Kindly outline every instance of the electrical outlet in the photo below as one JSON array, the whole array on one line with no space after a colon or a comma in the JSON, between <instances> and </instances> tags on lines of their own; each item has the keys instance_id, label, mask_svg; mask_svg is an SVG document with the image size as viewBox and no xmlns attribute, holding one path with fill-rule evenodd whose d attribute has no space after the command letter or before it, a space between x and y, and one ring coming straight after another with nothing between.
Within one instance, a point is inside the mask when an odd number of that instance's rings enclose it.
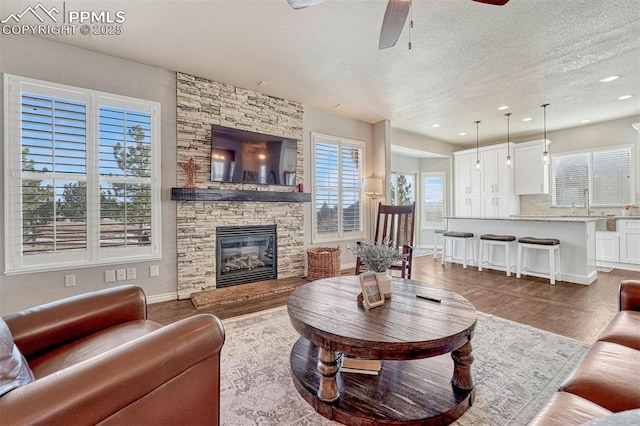
<instances>
[{"instance_id":1,"label":"electrical outlet","mask_svg":"<svg viewBox=\"0 0 640 426\"><path fill-rule=\"evenodd\" d=\"M74 275L65 275L64 279L64 283L65 287L72 287L76 286L76 276Z\"/></svg>"},{"instance_id":2,"label":"electrical outlet","mask_svg":"<svg viewBox=\"0 0 640 426\"><path fill-rule=\"evenodd\" d=\"M159 266L157 265L151 265L149 268L149 277L158 277L159 275Z\"/></svg>"},{"instance_id":3,"label":"electrical outlet","mask_svg":"<svg viewBox=\"0 0 640 426\"><path fill-rule=\"evenodd\" d=\"M105 283L112 283L116 282L116 277L115 270L106 270L105 273Z\"/></svg>"},{"instance_id":4,"label":"electrical outlet","mask_svg":"<svg viewBox=\"0 0 640 426\"><path fill-rule=\"evenodd\" d=\"M126 276L127 280L135 280L136 278L136 268L127 268L126 271Z\"/></svg>"},{"instance_id":5,"label":"electrical outlet","mask_svg":"<svg viewBox=\"0 0 640 426\"><path fill-rule=\"evenodd\" d=\"M125 281L126 279L126 269L119 269L116 271L116 275L117 281Z\"/></svg>"}]
</instances>

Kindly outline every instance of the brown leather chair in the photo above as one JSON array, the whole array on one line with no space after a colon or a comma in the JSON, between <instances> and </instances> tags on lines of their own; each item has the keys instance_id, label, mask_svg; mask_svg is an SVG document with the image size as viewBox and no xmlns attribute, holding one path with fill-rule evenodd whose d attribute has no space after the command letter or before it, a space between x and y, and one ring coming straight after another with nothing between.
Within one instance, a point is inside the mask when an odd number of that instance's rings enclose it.
<instances>
[{"instance_id":1,"label":"brown leather chair","mask_svg":"<svg viewBox=\"0 0 640 426\"><path fill-rule=\"evenodd\" d=\"M164 327L147 319L145 294L138 286L122 286L70 298L14 313L3 317L17 347L33 372L34 380L10 390L0 397L0 425L49 424L80 425L106 424L200 424L219 425L220 365L220 351L225 339L223 327L219 319L209 314L196 315Z\"/></svg>"},{"instance_id":2,"label":"brown leather chair","mask_svg":"<svg viewBox=\"0 0 640 426\"><path fill-rule=\"evenodd\" d=\"M389 269L400 271L401 277L411 279L414 237L415 232L415 204L397 206L395 205L385 205L379 203L378 208L374 242L379 243L383 241L388 241L396 247L400 249L402 256L402 260L392 265ZM356 267L355 274L359 276L363 264L359 256L356 260Z\"/></svg>"}]
</instances>

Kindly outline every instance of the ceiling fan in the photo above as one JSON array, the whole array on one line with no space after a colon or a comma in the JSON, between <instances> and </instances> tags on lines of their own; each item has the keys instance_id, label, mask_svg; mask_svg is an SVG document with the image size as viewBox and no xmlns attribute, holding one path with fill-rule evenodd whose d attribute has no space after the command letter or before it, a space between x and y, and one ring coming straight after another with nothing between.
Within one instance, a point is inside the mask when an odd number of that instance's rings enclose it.
<instances>
[{"instance_id":1,"label":"ceiling fan","mask_svg":"<svg viewBox=\"0 0 640 426\"><path fill-rule=\"evenodd\" d=\"M395 45L401 33L407 18L411 4L411 0L389 0L387 6L383 20L380 34L379 45L379 49L384 49L392 47ZM300 9L316 5L326 0L287 0L290 6L294 9ZM500 6L504 5L510 0L472 0L477 2Z\"/></svg>"}]
</instances>

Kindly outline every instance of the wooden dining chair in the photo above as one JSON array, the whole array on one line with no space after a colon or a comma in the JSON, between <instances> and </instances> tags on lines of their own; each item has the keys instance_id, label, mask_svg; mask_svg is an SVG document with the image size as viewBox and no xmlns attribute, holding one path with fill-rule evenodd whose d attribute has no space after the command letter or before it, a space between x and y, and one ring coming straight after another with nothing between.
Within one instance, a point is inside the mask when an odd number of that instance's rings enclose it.
<instances>
[{"instance_id":1,"label":"wooden dining chair","mask_svg":"<svg viewBox=\"0 0 640 426\"><path fill-rule=\"evenodd\" d=\"M384 205L379 202L376 222L374 242L377 243L387 240L396 247L400 248L402 256L402 260L392 265L389 270L400 270L402 278L411 279L415 223L415 203L408 205ZM363 264L359 257L356 260L356 275L360 274Z\"/></svg>"}]
</instances>

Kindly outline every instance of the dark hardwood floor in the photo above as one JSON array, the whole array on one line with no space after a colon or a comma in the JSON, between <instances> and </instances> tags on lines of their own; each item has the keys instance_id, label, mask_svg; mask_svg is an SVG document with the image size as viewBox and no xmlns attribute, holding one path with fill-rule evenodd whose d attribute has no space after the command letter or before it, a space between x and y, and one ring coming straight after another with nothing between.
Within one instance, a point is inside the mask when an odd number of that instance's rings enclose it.
<instances>
[{"instance_id":1,"label":"dark hardwood floor","mask_svg":"<svg viewBox=\"0 0 640 426\"><path fill-rule=\"evenodd\" d=\"M449 289L466 297L479 311L515 321L591 344L617 311L617 291L620 280L640 278L640 272L616 270L609 273L599 272L597 280L589 286L560 282L551 286L548 280L531 277L515 278L515 274L510 277L499 271L484 270L480 272L470 266L466 271L461 265L447 263L443 266L429 256L414 259L413 279ZM290 292L278 294L247 302L233 303L205 310L196 310L190 300L172 301L149 305L149 318L163 324L167 324L198 313L208 312L216 315L222 319L284 305Z\"/></svg>"}]
</instances>

